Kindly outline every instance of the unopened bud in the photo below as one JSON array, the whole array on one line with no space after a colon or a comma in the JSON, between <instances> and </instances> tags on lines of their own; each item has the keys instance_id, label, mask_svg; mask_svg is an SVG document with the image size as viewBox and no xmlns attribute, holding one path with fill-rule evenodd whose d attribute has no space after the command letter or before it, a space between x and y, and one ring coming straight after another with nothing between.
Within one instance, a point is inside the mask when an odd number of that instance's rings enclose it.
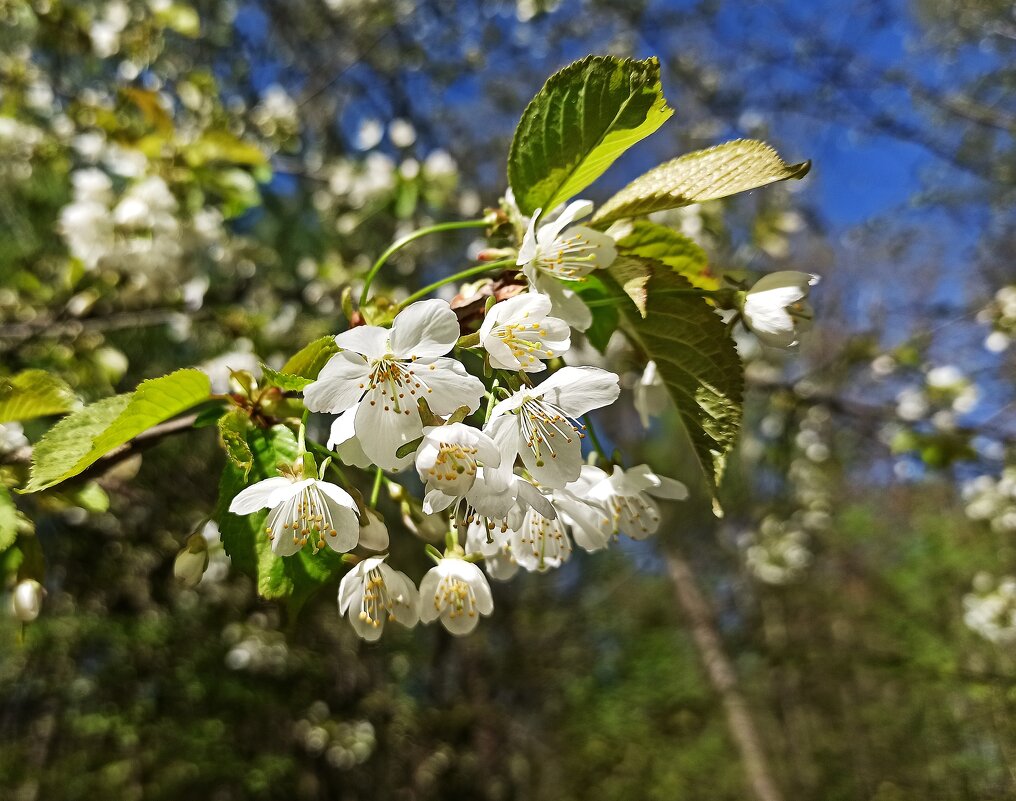
<instances>
[{"instance_id":1,"label":"unopened bud","mask_svg":"<svg viewBox=\"0 0 1016 801\"><path fill-rule=\"evenodd\" d=\"M194 588L201 580L209 562L209 556L207 542L201 533L194 533L188 540L186 545L177 555L174 562L174 575L181 584L187 588Z\"/></svg>"},{"instance_id":2,"label":"unopened bud","mask_svg":"<svg viewBox=\"0 0 1016 801\"><path fill-rule=\"evenodd\" d=\"M389 535L387 527L382 517L376 510L368 508L360 519L360 532L358 544L368 550L378 552L386 550L389 545Z\"/></svg>"},{"instance_id":3,"label":"unopened bud","mask_svg":"<svg viewBox=\"0 0 1016 801\"><path fill-rule=\"evenodd\" d=\"M16 617L22 622L26 623L34 621L40 613L43 599L45 595L45 590L39 582L33 579L27 579L19 582L14 591L13 606Z\"/></svg>"},{"instance_id":4,"label":"unopened bud","mask_svg":"<svg viewBox=\"0 0 1016 801\"><path fill-rule=\"evenodd\" d=\"M480 251L477 256L477 260L481 262L487 262L499 260L511 257L517 255L517 251L512 248L488 248Z\"/></svg>"}]
</instances>

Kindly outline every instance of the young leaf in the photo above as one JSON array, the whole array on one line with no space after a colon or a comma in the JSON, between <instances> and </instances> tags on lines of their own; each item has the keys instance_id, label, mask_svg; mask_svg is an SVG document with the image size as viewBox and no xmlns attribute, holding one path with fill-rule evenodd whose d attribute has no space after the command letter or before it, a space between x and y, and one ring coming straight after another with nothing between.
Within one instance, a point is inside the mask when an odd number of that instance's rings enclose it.
<instances>
[{"instance_id":1,"label":"young leaf","mask_svg":"<svg viewBox=\"0 0 1016 801\"><path fill-rule=\"evenodd\" d=\"M304 377L311 380L315 379L323 366L339 349L332 336L326 336L315 340L300 350L286 362L280 373Z\"/></svg>"},{"instance_id":2,"label":"young leaf","mask_svg":"<svg viewBox=\"0 0 1016 801\"><path fill-rule=\"evenodd\" d=\"M242 409L234 408L219 418L217 424L220 444L231 463L242 471L244 478L246 478L253 464L253 456L247 440L247 432L250 427L250 418Z\"/></svg>"},{"instance_id":3,"label":"young leaf","mask_svg":"<svg viewBox=\"0 0 1016 801\"><path fill-rule=\"evenodd\" d=\"M603 56L590 56L565 68L551 77L525 110L513 138L508 161L508 180L520 209L524 214L532 214L538 207L548 211L588 187L628 148L657 130L673 113L662 93L657 58L640 61Z\"/></svg>"},{"instance_id":4,"label":"young leaf","mask_svg":"<svg viewBox=\"0 0 1016 801\"><path fill-rule=\"evenodd\" d=\"M50 415L63 414L74 410L82 405L69 386L59 378L44 370L26 370L12 377L0 379L0 424L15 421L22 421Z\"/></svg>"},{"instance_id":5,"label":"young leaf","mask_svg":"<svg viewBox=\"0 0 1016 801\"><path fill-rule=\"evenodd\" d=\"M31 480L24 491L33 492L45 489L80 473L100 458L148 429L177 415L207 399L210 393L210 383L207 375L196 369L184 369L159 378L142 382L134 393L116 396L92 404L62 420L47 433L34 448Z\"/></svg>"},{"instance_id":6,"label":"young leaf","mask_svg":"<svg viewBox=\"0 0 1016 801\"><path fill-rule=\"evenodd\" d=\"M649 260L642 260L644 276L638 283L645 298L645 313L623 297L620 285L615 282L625 329L647 358L656 362L658 372L676 405L697 456L714 491L722 476L725 458L735 441L742 415L743 374L736 348L722 320L704 299L695 295L688 281L665 266ZM608 284L614 280L612 266L603 280ZM628 274L628 282L634 281L634 275Z\"/></svg>"},{"instance_id":7,"label":"young leaf","mask_svg":"<svg viewBox=\"0 0 1016 801\"><path fill-rule=\"evenodd\" d=\"M276 386L285 391L297 391L301 390L309 384L312 383L312 379L300 376L274 370L266 365L261 364L263 382Z\"/></svg>"},{"instance_id":8,"label":"young leaf","mask_svg":"<svg viewBox=\"0 0 1016 801\"><path fill-rule=\"evenodd\" d=\"M666 265L682 275L694 286L711 290L719 288L720 282L709 272L707 254L696 242L668 227L646 220L635 220L631 225L630 231L617 241L618 252L622 255L631 255L655 260Z\"/></svg>"},{"instance_id":9,"label":"young leaf","mask_svg":"<svg viewBox=\"0 0 1016 801\"><path fill-rule=\"evenodd\" d=\"M773 148L759 140L735 140L704 150L691 152L657 167L639 177L607 201L594 215L593 222L601 226L620 219L725 197L783 180L803 178L810 169L810 161L789 165L784 162Z\"/></svg>"}]
</instances>

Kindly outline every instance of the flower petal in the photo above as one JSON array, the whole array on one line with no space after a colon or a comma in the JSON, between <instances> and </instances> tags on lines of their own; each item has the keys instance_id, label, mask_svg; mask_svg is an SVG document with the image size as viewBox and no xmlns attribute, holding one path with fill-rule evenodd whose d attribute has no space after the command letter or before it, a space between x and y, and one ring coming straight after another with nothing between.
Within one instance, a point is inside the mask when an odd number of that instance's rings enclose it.
<instances>
[{"instance_id":1,"label":"flower petal","mask_svg":"<svg viewBox=\"0 0 1016 801\"><path fill-rule=\"evenodd\" d=\"M339 334L335 338L336 344L344 351L351 351L361 355L370 360L379 359L388 353L388 345L389 331L383 327L365 325L352 328Z\"/></svg>"},{"instance_id":2,"label":"flower petal","mask_svg":"<svg viewBox=\"0 0 1016 801\"><path fill-rule=\"evenodd\" d=\"M442 356L453 348L461 334L457 316L446 301L438 299L430 299L413 303L397 315L393 322L389 339L392 352L397 358L406 359L416 356L420 358Z\"/></svg>"},{"instance_id":3,"label":"flower petal","mask_svg":"<svg viewBox=\"0 0 1016 801\"><path fill-rule=\"evenodd\" d=\"M317 412L340 413L355 405L363 395L369 374L369 365L363 357L353 353L344 351L333 356L321 370L316 380L304 388L304 403L309 410Z\"/></svg>"},{"instance_id":4,"label":"flower petal","mask_svg":"<svg viewBox=\"0 0 1016 801\"><path fill-rule=\"evenodd\" d=\"M419 396L426 399L430 407L436 414L449 415L461 406L467 406L471 412L476 410L485 391L483 381L469 374L457 360L445 357L438 357L426 362L422 360L416 363L415 375L425 388Z\"/></svg>"},{"instance_id":5,"label":"flower petal","mask_svg":"<svg viewBox=\"0 0 1016 801\"><path fill-rule=\"evenodd\" d=\"M556 405L570 417L575 418L595 409L607 406L614 402L620 394L619 377L614 373L591 366L574 367L566 366L555 373L540 385L536 389L547 401Z\"/></svg>"},{"instance_id":6,"label":"flower petal","mask_svg":"<svg viewBox=\"0 0 1016 801\"><path fill-rule=\"evenodd\" d=\"M378 391L374 391L359 405L354 422L358 438L367 457L377 466L385 470L399 471L413 462L413 454L402 458L396 457L396 452L401 446L422 436L422 423L417 408L410 408L404 411L397 411L389 406L386 410L385 400Z\"/></svg>"},{"instance_id":7,"label":"flower petal","mask_svg":"<svg viewBox=\"0 0 1016 801\"><path fill-rule=\"evenodd\" d=\"M276 500L271 497L280 489L291 487L293 483L289 478L282 476L275 476L256 483L238 493L231 501L229 511L234 514L241 515L247 515L266 508L270 508L269 501L274 500L273 506L278 504L282 499Z\"/></svg>"},{"instance_id":8,"label":"flower petal","mask_svg":"<svg viewBox=\"0 0 1016 801\"><path fill-rule=\"evenodd\" d=\"M557 434L541 448L542 459L538 459L533 450L527 447L521 447L521 456L526 468L538 484L550 488L562 488L579 477L582 464L581 444L578 436L572 436L569 443L563 435ZM554 454L550 454L549 448L553 448Z\"/></svg>"}]
</instances>

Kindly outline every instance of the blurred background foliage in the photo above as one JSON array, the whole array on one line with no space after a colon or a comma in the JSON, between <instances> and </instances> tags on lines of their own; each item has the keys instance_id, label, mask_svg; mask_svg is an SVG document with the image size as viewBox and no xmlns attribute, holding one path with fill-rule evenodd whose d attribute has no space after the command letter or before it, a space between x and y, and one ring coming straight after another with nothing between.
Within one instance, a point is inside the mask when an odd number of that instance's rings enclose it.
<instances>
[{"instance_id":1,"label":"blurred background foliage","mask_svg":"<svg viewBox=\"0 0 1016 801\"><path fill-rule=\"evenodd\" d=\"M435 629L391 630L378 645L364 645L338 617L330 587L293 622L230 568L208 523L222 458L209 431L162 444L89 485L14 499L18 518L3 532L5 591L44 562L44 612L34 624L0 621L0 785L11 799L511 799L745 799L743 765L666 566L676 555L692 566L757 728L776 784L788 799L1016 799L1016 582L1016 470L1013 466L1016 200L1016 21L1010 4L991 0L863 0L852 5L659 0L653 2L406 0L110 0L0 0L0 373L49 370L90 401L182 366L203 365L224 392L230 371L277 363L311 339L340 329L339 295L396 236L430 221L476 216L503 193L505 153L522 107L552 70L589 52L660 57L675 119L596 185L596 200L657 161L734 136L764 136L792 160L812 158L817 166L807 181L659 217L704 245L715 273L741 278L780 268L821 272L816 324L800 353L782 356L742 341L749 381L748 425L723 490L724 520L697 503L672 507L660 536L495 587L497 613L465 641ZM632 408L602 421L611 445L693 482L694 467L670 413L646 437ZM388 288L403 294L467 263L468 234L423 240L393 258ZM40 422L0 429L0 478L6 487L24 481L24 451L46 426ZM173 558L195 530L209 538L212 562L197 588L183 589L173 577ZM632 355L608 347L606 363L637 383Z\"/></svg>"}]
</instances>

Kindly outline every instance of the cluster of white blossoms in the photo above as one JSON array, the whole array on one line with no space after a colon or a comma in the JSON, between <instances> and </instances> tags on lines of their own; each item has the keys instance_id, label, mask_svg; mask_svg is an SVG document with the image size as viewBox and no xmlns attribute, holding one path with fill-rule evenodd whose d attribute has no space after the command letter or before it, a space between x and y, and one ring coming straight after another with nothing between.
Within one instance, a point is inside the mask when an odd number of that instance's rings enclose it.
<instances>
[{"instance_id":1,"label":"cluster of white blossoms","mask_svg":"<svg viewBox=\"0 0 1016 801\"><path fill-rule=\"evenodd\" d=\"M987 474L979 476L964 483L962 490L962 495L966 505L966 515L972 519L987 521L994 531L1001 533L1016 532L1016 467L1006 467L998 478Z\"/></svg>"},{"instance_id":2,"label":"cluster of white blossoms","mask_svg":"<svg viewBox=\"0 0 1016 801\"><path fill-rule=\"evenodd\" d=\"M905 388L897 394L897 414L902 420L913 422L928 419L937 430L948 431L955 427L957 416L969 413L978 403L980 396L979 388L956 365L940 365L925 367L923 386Z\"/></svg>"},{"instance_id":3,"label":"cluster of white blossoms","mask_svg":"<svg viewBox=\"0 0 1016 801\"><path fill-rule=\"evenodd\" d=\"M993 643L1000 645L1008 645L1016 642L1016 577L1006 576L995 582L991 576L985 573L979 573L974 580L974 592L964 595L964 622L971 630Z\"/></svg>"},{"instance_id":4,"label":"cluster of white blossoms","mask_svg":"<svg viewBox=\"0 0 1016 801\"><path fill-rule=\"evenodd\" d=\"M993 353L1000 353L1006 350L1016 336L1016 284L1011 284L997 290L991 303L979 312L977 318L978 322L990 325L992 329L984 341L984 348Z\"/></svg>"}]
</instances>

